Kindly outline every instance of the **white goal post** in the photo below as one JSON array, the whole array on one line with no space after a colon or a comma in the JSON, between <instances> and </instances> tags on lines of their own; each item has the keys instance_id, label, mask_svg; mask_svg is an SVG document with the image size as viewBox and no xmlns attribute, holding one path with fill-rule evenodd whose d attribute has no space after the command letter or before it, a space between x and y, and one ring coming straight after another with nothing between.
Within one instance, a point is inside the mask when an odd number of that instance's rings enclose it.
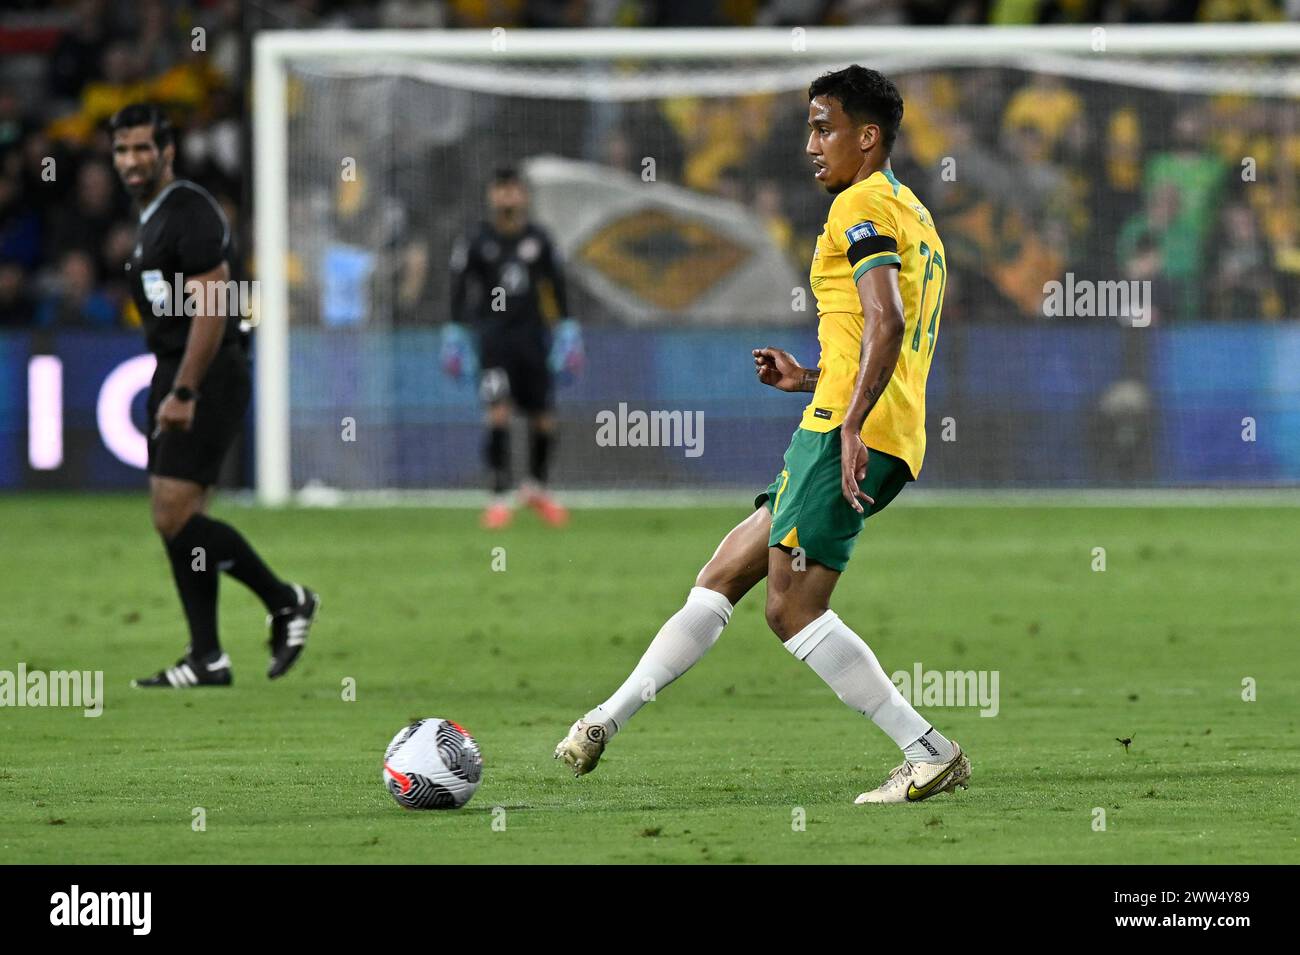
<instances>
[{"instance_id":1,"label":"white goal post","mask_svg":"<svg viewBox=\"0 0 1300 955\"><path fill-rule=\"evenodd\" d=\"M746 59L787 60L792 67L837 61L873 63L877 59L956 65L995 63L1008 58L1057 57L1044 68L1063 57L1113 71L1120 65L1106 58L1129 56L1300 54L1300 24L1236 24L1230 25L883 28L591 29L580 30L404 31L267 31L254 38L253 135L256 276L260 285L261 311L256 329L256 493L261 504L280 505L291 501L289 270L288 76L292 63L307 61L346 68L351 62L458 61L573 61L627 58L712 65ZM1300 96L1300 70L1266 91L1273 95ZM1161 80L1166 89L1196 85L1195 70L1183 70Z\"/></svg>"}]
</instances>

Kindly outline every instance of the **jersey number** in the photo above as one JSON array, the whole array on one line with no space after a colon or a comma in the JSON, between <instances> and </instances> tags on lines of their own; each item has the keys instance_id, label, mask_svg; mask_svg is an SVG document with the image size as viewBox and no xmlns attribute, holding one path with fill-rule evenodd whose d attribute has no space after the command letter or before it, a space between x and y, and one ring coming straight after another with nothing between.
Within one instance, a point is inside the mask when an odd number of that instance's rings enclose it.
<instances>
[{"instance_id":1,"label":"jersey number","mask_svg":"<svg viewBox=\"0 0 1300 955\"><path fill-rule=\"evenodd\" d=\"M933 351L938 317L941 309L946 282L946 268L941 254L937 251L931 250L927 243L921 242L919 251L926 263L915 328L911 344L913 351L919 351L923 324L925 320L926 297L929 285L936 271L941 274L936 290L936 295L929 319L926 335L928 339L928 353Z\"/></svg>"}]
</instances>

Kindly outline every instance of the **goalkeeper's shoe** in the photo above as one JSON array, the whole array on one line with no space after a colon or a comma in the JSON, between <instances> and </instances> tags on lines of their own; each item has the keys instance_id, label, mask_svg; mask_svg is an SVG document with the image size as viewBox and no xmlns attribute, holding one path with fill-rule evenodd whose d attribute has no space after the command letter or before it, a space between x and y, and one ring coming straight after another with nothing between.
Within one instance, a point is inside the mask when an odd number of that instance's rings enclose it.
<instances>
[{"instance_id":1,"label":"goalkeeper's shoe","mask_svg":"<svg viewBox=\"0 0 1300 955\"><path fill-rule=\"evenodd\" d=\"M568 734L555 748L555 758L560 759L573 768L575 776L583 775L594 770L605 748L608 738L608 731L605 725L600 723L590 723L580 720L573 724Z\"/></svg>"},{"instance_id":2,"label":"goalkeeper's shoe","mask_svg":"<svg viewBox=\"0 0 1300 955\"><path fill-rule=\"evenodd\" d=\"M526 485L520 488L520 496L523 502L540 516L544 522L553 527L561 527L568 523L569 516L568 511L553 498L536 485Z\"/></svg>"},{"instance_id":3,"label":"goalkeeper's shoe","mask_svg":"<svg viewBox=\"0 0 1300 955\"><path fill-rule=\"evenodd\" d=\"M971 773L971 763L959 746L954 740L955 755L948 761L941 763L913 763L907 761L892 770L884 783L874 790L860 794L854 804L881 803L908 803L921 801L944 792L952 792L959 787L966 790Z\"/></svg>"},{"instance_id":4,"label":"goalkeeper's shoe","mask_svg":"<svg viewBox=\"0 0 1300 955\"><path fill-rule=\"evenodd\" d=\"M485 509L481 517L481 526L489 530L501 530L510 524L514 513L508 503L496 499Z\"/></svg>"},{"instance_id":5,"label":"goalkeeper's shoe","mask_svg":"<svg viewBox=\"0 0 1300 955\"><path fill-rule=\"evenodd\" d=\"M131 686L139 688L188 688L204 686L231 686L233 681L230 660L226 653L218 653L209 657L208 662L201 662L189 656L183 657L176 665L165 669L150 677L133 680Z\"/></svg>"},{"instance_id":6,"label":"goalkeeper's shoe","mask_svg":"<svg viewBox=\"0 0 1300 955\"><path fill-rule=\"evenodd\" d=\"M297 603L269 615L270 639L271 660L268 669L268 678L275 679L285 674L295 663L303 651L311 628L320 606L320 599L317 594L297 584L292 585L297 598Z\"/></svg>"}]
</instances>

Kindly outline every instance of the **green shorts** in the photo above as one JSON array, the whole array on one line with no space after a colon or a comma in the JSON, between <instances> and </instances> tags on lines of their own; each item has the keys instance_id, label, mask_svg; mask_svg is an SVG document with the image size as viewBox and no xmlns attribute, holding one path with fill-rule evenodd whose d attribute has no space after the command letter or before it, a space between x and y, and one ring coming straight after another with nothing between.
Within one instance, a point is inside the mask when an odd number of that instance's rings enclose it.
<instances>
[{"instance_id":1,"label":"green shorts","mask_svg":"<svg viewBox=\"0 0 1300 955\"><path fill-rule=\"evenodd\" d=\"M841 494L841 448L840 427L822 434L801 428L796 430L784 458L784 468L770 486L755 498L755 508L766 505L773 515L768 545L799 549L807 558L836 571L844 571L866 518L884 509L912 478L908 465L899 458L870 448L865 480L859 482L860 489L875 500L873 505L862 502L865 513L860 515Z\"/></svg>"}]
</instances>

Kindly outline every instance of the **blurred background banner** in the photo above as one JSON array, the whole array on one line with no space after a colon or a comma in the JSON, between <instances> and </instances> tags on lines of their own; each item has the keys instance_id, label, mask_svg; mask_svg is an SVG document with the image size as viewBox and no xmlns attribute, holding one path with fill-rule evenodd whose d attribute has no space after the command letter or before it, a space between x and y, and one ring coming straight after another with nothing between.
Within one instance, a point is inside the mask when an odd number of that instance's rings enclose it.
<instances>
[{"instance_id":1,"label":"blurred background banner","mask_svg":"<svg viewBox=\"0 0 1300 955\"><path fill-rule=\"evenodd\" d=\"M556 240L568 266L570 279L589 293L593 309L609 320L630 324L671 322L687 316L697 324L790 323L790 300L805 283L759 213L736 200L710 197L671 183L658 183L654 157L644 157L640 176L607 166L540 156L527 162L523 170L533 193L535 218Z\"/></svg>"},{"instance_id":2,"label":"blurred background banner","mask_svg":"<svg viewBox=\"0 0 1300 955\"><path fill-rule=\"evenodd\" d=\"M1300 326L1243 322L1225 327L1202 323L1148 330L1141 353L1132 352L1133 331L1120 328L957 326L945 330L945 373L933 375L929 395L930 443L923 472L925 487L1026 488L1256 486L1300 483ZM719 329L592 328L587 334L588 372L559 394L564 452L557 464L557 482L570 488L760 488L771 480L803 403L803 396L778 394L755 383L748 349L767 343L809 356L817 348L813 330L754 327ZM294 484L366 490L479 487L481 434L476 387L437 375L438 335L433 329L404 328L378 334L370 330L304 329L293 336ZM0 332L0 488L134 488L142 484L144 403L152 362L133 333L68 332L51 335ZM683 447L598 447L596 415L629 408L703 413L703 454L689 457ZM339 420L356 420L357 446L339 455ZM1248 416L1260 439L1240 440ZM41 448L62 447L59 455L42 458ZM58 375L40 364L57 359Z\"/></svg>"}]
</instances>

